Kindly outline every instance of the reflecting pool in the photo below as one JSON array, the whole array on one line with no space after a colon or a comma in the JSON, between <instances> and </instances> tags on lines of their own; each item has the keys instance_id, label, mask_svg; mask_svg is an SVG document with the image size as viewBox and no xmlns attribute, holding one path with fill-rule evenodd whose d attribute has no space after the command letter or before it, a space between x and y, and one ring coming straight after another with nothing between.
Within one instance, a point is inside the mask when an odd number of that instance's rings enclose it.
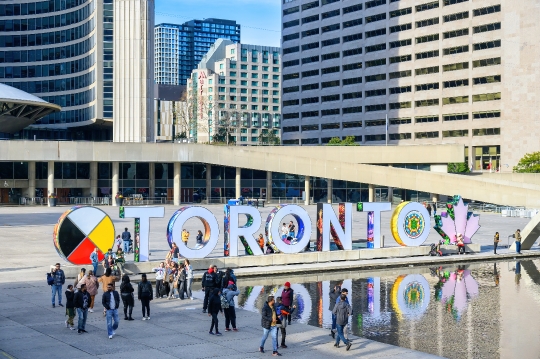
<instances>
[{"instance_id":1,"label":"reflecting pool","mask_svg":"<svg viewBox=\"0 0 540 359\"><path fill-rule=\"evenodd\" d=\"M330 291L338 285L348 289L350 302L354 313L349 323L349 329L355 335L448 358L540 358L540 260L479 263L456 266L414 267L384 271L309 273L298 276L268 276L263 279L239 279L241 293L238 299L238 306L247 310L259 312L269 294L279 296L287 280L295 292L295 302L297 308L293 315L296 322L331 329L331 310Z\"/></svg>"}]
</instances>

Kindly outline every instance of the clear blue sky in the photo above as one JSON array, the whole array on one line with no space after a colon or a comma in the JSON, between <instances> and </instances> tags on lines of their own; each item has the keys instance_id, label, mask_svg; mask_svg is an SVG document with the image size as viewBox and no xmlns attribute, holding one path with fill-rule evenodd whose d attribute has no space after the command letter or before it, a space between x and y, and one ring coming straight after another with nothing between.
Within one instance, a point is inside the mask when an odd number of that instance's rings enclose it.
<instances>
[{"instance_id":1,"label":"clear blue sky","mask_svg":"<svg viewBox=\"0 0 540 359\"><path fill-rule=\"evenodd\" d=\"M241 24L241 43L250 44L280 47L280 32L281 24L280 11L281 9L280 0L155 0L155 9L156 13L155 18L156 24L163 23L170 23L179 24L193 19L218 18L234 20Z\"/></svg>"}]
</instances>

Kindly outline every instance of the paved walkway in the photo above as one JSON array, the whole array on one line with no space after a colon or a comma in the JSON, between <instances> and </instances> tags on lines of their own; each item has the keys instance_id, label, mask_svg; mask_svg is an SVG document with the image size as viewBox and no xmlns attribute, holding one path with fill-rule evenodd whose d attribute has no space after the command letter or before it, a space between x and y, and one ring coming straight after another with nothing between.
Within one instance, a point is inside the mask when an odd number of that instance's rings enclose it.
<instances>
[{"instance_id":1,"label":"paved walkway","mask_svg":"<svg viewBox=\"0 0 540 359\"><path fill-rule=\"evenodd\" d=\"M129 322L122 319L116 335L111 341L107 338L105 318L101 314L101 290L96 299L95 313L89 313L87 324L88 334L80 335L64 327L64 308L50 306L50 288L43 282L16 282L0 284L0 357L21 359L50 358L60 359L108 358L122 359L177 358L218 358L230 359L270 357L272 352L271 337L267 340L265 354L257 353L262 332L259 314L237 309L238 332L224 332L224 317L220 316L220 329L222 337L210 336L208 332L210 321L207 315L202 313L201 291L195 294L198 298L194 300L155 300L151 302L151 321L141 321L141 304L136 303L134 314L135 321ZM415 359L436 357L428 354L356 337L349 353L343 348L335 349L327 330L293 322L288 329L287 341L289 348L280 350L284 357L317 359L337 356L350 357Z\"/></svg>"}]
</instances>

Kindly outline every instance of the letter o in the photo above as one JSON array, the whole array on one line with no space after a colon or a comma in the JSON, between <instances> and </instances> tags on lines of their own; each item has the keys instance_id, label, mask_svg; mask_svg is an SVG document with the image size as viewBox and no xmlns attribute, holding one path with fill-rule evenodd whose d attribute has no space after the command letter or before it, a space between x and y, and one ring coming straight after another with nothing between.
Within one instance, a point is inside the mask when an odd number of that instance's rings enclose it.
<instances>
[{"instance_id":1,"label":"letter o","mask_svg":"<svg viewBox=\"0 0 540 359\"><path fill-rule=\"evenodd\" d=\"M420 246L426 241L429 235L431 224L431 220L428 211L422 204L415 202L402 202L395 210L391 219L391 228L392 234L397 243L403 246Z\"/></svg>"},{"instance_id":2,"label":"letter o","mask_svg":"<svg viewBox=\"0 0 540 359\"><path fill-rule=\"evenodd\" d=\"M205 208L196 206L187 206L189 207L184 207L174 213L169 222L167 228L167 240L171 248L173 242L176 242L178 246L180 254L185 257L194 258L205 258L214 250L218 242L219 234L219 226L217 220L210 210ZM194 249L188 248L181 239L181 234L182 228L186 221L194 217L200 219L204 227L203 243L201 247ZM180 241L174 241L174 234L180 236Z\"/></svg>"},{"instance_id":3,"label":"letter o","mask_svg":"<svg viewBox=\"0 0 540 359\"><path fill-rule=\"evenodd\" d=\"M417 274L412 275L402 275L397 278L392 287L391 292L391 301L394 311L398 316L400 318L406 317L412 319L420 319L427 309L430 302L430 289L429 284L423 275Z\"/></svg>"},{"instance_id":4,"label":"letter o","mask_svg":"<svg viewBox=\"0 0 540 359\"><path fill-rule=\"evenodd\" d=\"M265 232L268 242L275 245L280 252L287 254L299 253L305 248L310 240L312 231L311 226L311 220L306 210L297 205L282 204L277 206L272 210L267 218L265 228ZM281 238L279 231L279 227L283 219L286 215L292 215L296 220L298 224L297 239L298 240L296 244L286 244Z\"/></svg>"}]
</instances>

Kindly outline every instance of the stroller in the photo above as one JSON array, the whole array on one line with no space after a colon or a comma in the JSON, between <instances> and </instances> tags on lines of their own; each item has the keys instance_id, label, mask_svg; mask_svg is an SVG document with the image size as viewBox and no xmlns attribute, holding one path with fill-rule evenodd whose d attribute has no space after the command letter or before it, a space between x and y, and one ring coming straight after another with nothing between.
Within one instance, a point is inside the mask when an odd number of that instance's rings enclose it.
<instances>
[{"instance_id":1,"label":"stroller","mask_svg":"<svg viewBox=\"0 0 540 359\"><path fill-rule=\"evenodd\" d=\"M443 256L443 254L441 250L441 246L442 242L440 240L437 244L433 244L433 242L430 246L430 250L429 255L432 256Z\"/></svg>"}]
</instances>

